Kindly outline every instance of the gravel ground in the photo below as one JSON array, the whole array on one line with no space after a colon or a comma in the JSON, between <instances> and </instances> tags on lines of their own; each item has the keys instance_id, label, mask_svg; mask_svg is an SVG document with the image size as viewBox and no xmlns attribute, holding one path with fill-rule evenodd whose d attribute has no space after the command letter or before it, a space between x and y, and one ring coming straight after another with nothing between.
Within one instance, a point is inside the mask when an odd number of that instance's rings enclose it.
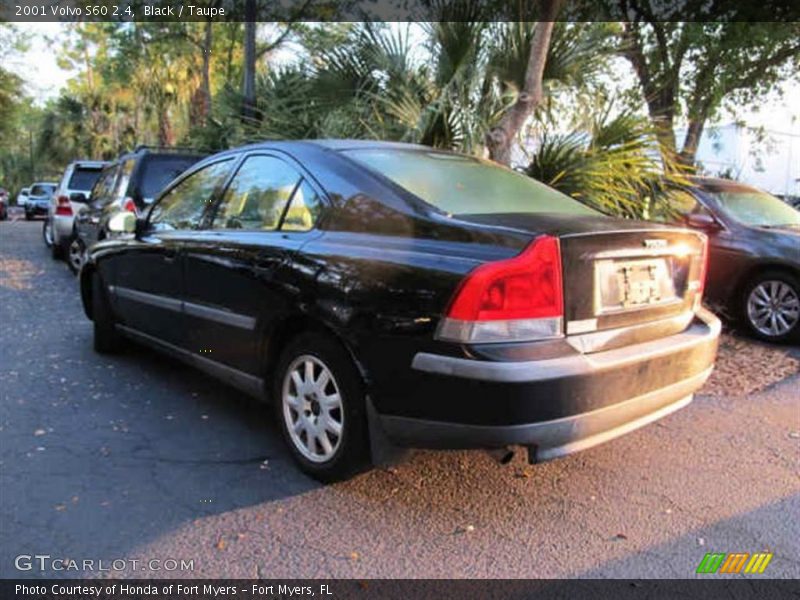
<instances>
[{"instance_id":1,"label":"gravel ground","mask_svg":"<svg viewBox=\"0 0 800 600\"><path fill-rule=\"evenodd\" d=\"M91 351L91 326L82 314L75 281L64 264L52 261L41 243L41 223L4 222L0 232L0 576L85 576L93 573L15 571L14 558L21 554L48 554L55 558L109 560L122 558L194 560L193 569L171 572L129 568L122 575L200 577L434 577L438 578L599 577L692 577L705 552L775 552L768 575L800 578L800 398L797 375L748 396L699 395L689 407L653 425L596 449L530 468L517 459L501 467L482 452L419 452L397 467L374 470L345 483L324 487L300 474L292 464L265 409L249 403L240 394L177 363L139 348L109 359Z\"/></svg>"}]
</instances>

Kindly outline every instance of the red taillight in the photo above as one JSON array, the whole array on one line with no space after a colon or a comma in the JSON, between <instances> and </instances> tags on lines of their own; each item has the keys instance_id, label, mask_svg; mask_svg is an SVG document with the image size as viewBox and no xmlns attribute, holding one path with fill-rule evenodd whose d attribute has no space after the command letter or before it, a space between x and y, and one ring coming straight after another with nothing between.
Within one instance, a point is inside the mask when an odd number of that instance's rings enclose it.
<instances>
[{"instance_id":1,"label":"red taillight","mask_svg":"<svg viewBox=\"0 0 800 600\"><path fill-rule=\"evenodd\" d=\"M484 264L472 271L461 284L447 311L438 335L440 339L464 342L524 341L560 335L563 315L563 297L560 246L557 238L546 235L538 238L521 253L513 258Z\"/></svg>"},{"instance_id":2,"label":"red taillight","mask_svg":"<svg viewBox=\"0 0 800 600\"><path fill-rule=\"evenodd\" d=\"M127 197L124 202L123 206L123 210L128 212L137 213L137 208L135 203L131 197Z\"/></svg>"},{"instance_id":3,"label":"red taillight","mask_svg":"<svg viewBox=\"0 0 800 600\"><path fill-rule=\"evenodd\" d=\"M62 216L72 216L73 213L70 201L68 196L64 195L58 195L57 200L55 214Z\"/></svg>"}]
</instances>

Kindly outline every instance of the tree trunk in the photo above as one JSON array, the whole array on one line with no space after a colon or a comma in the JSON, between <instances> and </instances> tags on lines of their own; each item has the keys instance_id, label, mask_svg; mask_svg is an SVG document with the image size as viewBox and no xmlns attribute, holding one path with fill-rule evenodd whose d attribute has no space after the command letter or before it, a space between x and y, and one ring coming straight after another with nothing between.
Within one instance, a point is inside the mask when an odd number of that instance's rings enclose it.
<instances>
[{"instance_id":1,"label":"tree trunk","mask_svg":"<svg viewBox=\"0 0 800 600\"><path fill-rule=\"evenodd\" d=\"M687 166L694 166L696 159L696 155L700 140L704 129L705 117L699 117L690 119L680 156L681 163Z\"/></svg>"},{"instance_id":2,"label":"tree trunk","mask_svg":"<svg viewBox=\"0 0 800 600\"><path fill-rule=\"evenodd\" d=\"M243 97L242 118L247 121L252 120L255 116L255 93L256 49L256 5L255 0L246 0L245 7L245 25L244 58Z\"/></svg>"},{"instance_id":3,"label":"tree trunk","mask_svg":"<svg viewBox=\"0 0 800 600\"><path fill-rule=\"evenodd\" d=\"M164 147L171 147L175 144L174 134L169 113L168 107L165 103L158 107L158 145Z\"/></svg>"},{"instance_id":4,"label":"tree trunk","mask_svg":"<svg viewBox=\"0 0 800 600\"><path fill-rule=\"evenodd\" d=\"M205 27L205 34L203 47L202 82L203 105L202 106L201 123L205 126L207 118L211 111L212 105L212 100L210 78L210 57L212 49L213 37L212 20L207 20Z\"/></svg>"},{"instance_id":5,"label":"tree trunk","mask_svg":"<svg viewBox=\"0 0 800 600\"><path fill-rule=\"evenodd\" d=\"M543 76L555 20L560 8L561 0L540 0L540 19L537 23L533 37L523 86L514 105L504 114L499 123L487 133L486 142L491 159L505 165L509 165L511 161L511 152L514 141L527 120L541 103L543 96Z\"/></svg>"}]
</instances>

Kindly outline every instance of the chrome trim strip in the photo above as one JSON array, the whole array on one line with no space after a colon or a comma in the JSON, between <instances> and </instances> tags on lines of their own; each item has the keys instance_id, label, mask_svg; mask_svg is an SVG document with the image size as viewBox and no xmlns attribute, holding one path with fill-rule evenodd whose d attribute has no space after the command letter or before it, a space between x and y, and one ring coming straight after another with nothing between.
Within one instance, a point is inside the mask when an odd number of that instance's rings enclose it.
<instances>
[{"instance_id":1,"label":"chrome trim strip","mask_svg":"<svg viewBox=\"0 0 800 600\"><path fill-rule=\"evenodd\" d=\"M539 381L594 373L656 358L691 349L699 345L717 340L721 330L721 323L713 314L702 309L697 315L704 323L695 323L681 333L645 342L592 354L579 354L543 360L512 362L495 362L454 357L422 352L415 355L411 365L413 369L431 373L485 381L517 383Z\"/></svg>"},{"instance_id":2,"label":"chrome trim strip","mask_svg":"<svg viewBox=\"0 0 800 600\"><path fill-rule=\"evenodd\" d=\"M109 286L109 291L116 296L185 314L217 322L234 327L253 331L256 327L256 317L240 314L225 310L154 294L143 292L128 288L116 286Z\"/></svg>"},{"instance_id":3,"label":"chrome trim strip","mask_svg":"<svg viewBox=\"0 0 800 600\"><path fill-rule=\"evenodd\" d=\"M381 425L390 438L402 444L420 447L449 448L486 448L517 444L536 446L536 462L549 460L583 450L614 439L664 417L688 405L693 400L693 393L703 385L712 371L712 367L691 377L636 397L588 412L547 421L505 426L490 426L452 423L386 415L380 416Z\"/></svg>"},{"instance_id":4,"label":"chrome trim strip","mask_svg":"<svg viewBox=\"0 0 800 600\"><path fill-rule=\"evenodd\" d=\"M177 312L182 312L182 302L176 299L164 296L144 292L124 287L114 286L110 291L115 295L119 297L154 306L160 308Z\"/></svg>"},{"instance_id":5,"label":"chrome trim strip","mask_svg":"<svg viewBox=\"0 0 800 600\"><path fill-rule=\"evenodd\" d=\"M198 355L158 338L121 324L116 324L116 328L130 338L170 354L192 366L207 373L212 376L228 383L240 390L259 399L263 399L264 380L234 368Z\"/></svg>"},{"instance_id":6,"label":"chrome trim strip","mask_svg":"<svg viewBox=\"0 0 800 600\"><path fill-rule=\"evenodd\" d=\"M677 257L702 256L702 251L681 249L680 246L669 246L662 248L626 248L611 250L600 251L595 253L590 253L586 256L593 259L612 259L627 258L650 257L664 257L673 256Z\"/></svg>"},{"instance_id":7,"label":"chrome trim strip","mask_svg":"<svg viewBox=\"0 0 800 600\"><path fill-rule=\"evenodd\" d=\"M183 304L184 312L189 315L214 321L231 326L249 330L254 330L256 325L256 319L253 317L184 301Z\"/></svg>"},{"instance_id":8,"label":"chrome trim strip","mask_svg":"<svg viewBox=\"0 0 800 600\"><path fill-rule=\"evenodd\" d=\"M694 312L686 311L676 316L619 328L590 332L567 336L566 341L575 349L583 353L591 353L613 341L617 337L633 335L651 330L656 330L664 328L681 331L687 328L694 318Z\"/></svg>"},{"instance_id":9,"label":"chrome trim strip","mask_svg":"<svg viewBox=\"0 0 800 600\"><path fill-rule=\"evenodd\" d=\"M689 228L671 227L660 227L656 228L636 228L615 230L593 231L569 233L558 236L561 238L574 238L594 236L619 234L628 233L646 233L656 235L662 233L688 233L705 237L705 234Z\"/></svg>"}]
</instances>

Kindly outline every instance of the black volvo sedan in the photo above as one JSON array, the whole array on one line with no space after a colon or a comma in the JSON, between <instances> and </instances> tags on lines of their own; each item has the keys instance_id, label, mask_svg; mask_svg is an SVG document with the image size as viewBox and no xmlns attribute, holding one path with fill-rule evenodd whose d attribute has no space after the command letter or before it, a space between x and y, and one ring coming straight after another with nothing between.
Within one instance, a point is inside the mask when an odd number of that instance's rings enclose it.
<instances>
[{"instance_id":1,"label":"black volvo sedan","mask_svg":"<svg viewBox=\"0 0 800 600\"><path fill-rule=\"evenodd\" d=\"M126 337L172 354L260 398L271 400L288 447L304 472L325 481L348 477L388 447L495 448L524 445L532 462L551 459L599 444L649 423L687 405L713 369L720 328L718 319L701 308L707 239L703 233L606 217L534 180L484 160L414 145L348 141L269 142L219 153L195 165L168 186L143 218L120 212L108 226L131 235L98 243L79 275L83 305L94 326L94 346L100 352L114 351Z\"/></svg>"}]
</instances>

